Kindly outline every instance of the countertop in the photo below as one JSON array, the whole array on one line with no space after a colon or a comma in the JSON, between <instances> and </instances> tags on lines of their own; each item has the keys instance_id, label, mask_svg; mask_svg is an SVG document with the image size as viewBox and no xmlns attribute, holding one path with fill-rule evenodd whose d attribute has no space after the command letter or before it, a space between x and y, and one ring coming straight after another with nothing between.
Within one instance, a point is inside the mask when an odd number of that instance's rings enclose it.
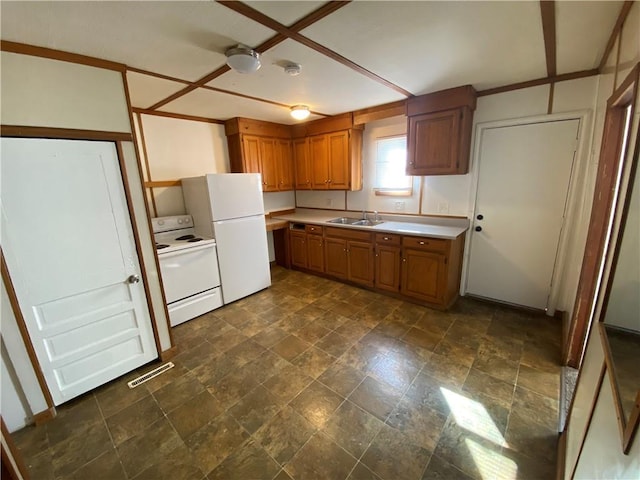
<instances>
[{"instance_id":1,"label":"countertop","mask_svg":"<svg viewBox=\"0 0 640 480\"><path fill-rule=\"evenodd\" d=\"M379 232L405 234L435 238L455 239L469 229L469 221L466 219L417 217L415 221L405 221L406 215L399 222L396 216L386 215L380 215L383 223L373 226L360 226L328 223L329 220L343 216L356 218L360 218L361 214L354 212L296 209L295 213L286 214L274 216L270 221L281 220L310 224ZM374 216L368 213L368 219Z\"/></svg>"}]
</instances>

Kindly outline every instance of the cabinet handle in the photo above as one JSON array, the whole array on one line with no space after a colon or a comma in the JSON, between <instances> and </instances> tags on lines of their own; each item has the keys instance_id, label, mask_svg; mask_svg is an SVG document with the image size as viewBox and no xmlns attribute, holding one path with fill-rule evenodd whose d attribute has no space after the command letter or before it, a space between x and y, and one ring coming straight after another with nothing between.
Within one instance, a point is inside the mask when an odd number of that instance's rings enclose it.
<instances>
[{"instance_id":1,"label":"cabinet handle","mask_svg":"<svg viewBox=\"0 0 640 480\"><path fill-rule=\"evenodd\" d=\"M425 242L424 241L420 241L419 244L421 245L425 245Z\"/></svg>"},{"instance_id":2,"label":"cabinet handle","mask_svg":"<svg viewBox=\"0 0 640 480\"><path fill-rule=\"evenodd\" d=\"M410 160L409 165L414 165L414 163L415 162L411 161Z\"/></svg>"},{"instance_id":3,"label":"cabinet handle","mask_svg":"<svg viewBox=\"0 0 640 480\"><path fill-rule=\"evenodd\" d=\"M329 183L331 183L333 181L329 179L328 182Z\"/></svg>"},{"instance_id":4,"label":"cabinet handle","mask_svg":"<svg viewBox=\"0 0 640 480\"><path fill-rule=\"evenodd\" d=\"M328 183L329 181L330 180L325 180L325 182L323 183Z\"/></svg>"},{"instance_id":5,"label":"cabinet handle","mask_svg":"<svg viewBox=\"0 0 640 480\"><path fill-rule=\"evenodd\" d=\"M406 258L403 258L402 261L405 262L406 262Z\"/></svg>"},{"instance_id":6,"label":"cabinet handle","mask_svg":"<svg viewBox=\"0 0 640 480\"><path fill-rule=\"evenodd\" d=\"M388 237L384 237L384 240L390 240L390 238Z\"/></svg>"}]
</instances>

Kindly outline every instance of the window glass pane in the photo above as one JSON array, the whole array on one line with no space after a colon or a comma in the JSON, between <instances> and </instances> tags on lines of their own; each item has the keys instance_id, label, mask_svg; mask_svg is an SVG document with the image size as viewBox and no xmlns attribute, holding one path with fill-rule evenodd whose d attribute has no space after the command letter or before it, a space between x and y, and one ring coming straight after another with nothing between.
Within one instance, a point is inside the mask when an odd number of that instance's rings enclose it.
<instances>
[{"instance_id":1,"label":"window glass pane","mask_svg":"<svg viewBox=\"0 0 640 480\"><path fill-rule=\"evenodd\" d=\"M388 190L406 190L411 189L412 183L412 177L405 174L407 153L406 148L406 136L384 138L376 140L376 171L374 188Z\"/></svg>"}]
</instances>

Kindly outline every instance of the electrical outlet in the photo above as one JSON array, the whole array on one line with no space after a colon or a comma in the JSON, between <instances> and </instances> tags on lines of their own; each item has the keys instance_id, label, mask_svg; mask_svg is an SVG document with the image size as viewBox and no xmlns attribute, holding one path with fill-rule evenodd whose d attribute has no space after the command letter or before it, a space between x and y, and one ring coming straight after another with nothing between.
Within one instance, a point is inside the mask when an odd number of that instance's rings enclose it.
<instances>
[{"instance_id":1,"label":"electrical outlet","mask_svg":"<svg viewBox=\"0 0 640 480\"><path fill-rule=\"evenodd\" d=\"M448 202L438 202L437 207L437 212L440 213L444 214L449 213L449 206Z\"/></svg>"},{"instance_id":2,"label":"electrical outlet","mask_svg":"<svg viewBox=\"0 0 640 480\"><path fill-rule=\"evenodd\" d=\"M396 201L395 204L395 210L398 211L404 211L405 207L405 202L403 201Z\"/></svg>"},{"instance_id":3,"label":"electrical outlet","mask_svg":"<svg viewBox=\"0 0 640 480\"><path fill-rule=\"evenodd\" d=\"M326 198L325 201L325 206L330 207L332 206L332 199L330 198Z\"/></svg>"}]
</instances>

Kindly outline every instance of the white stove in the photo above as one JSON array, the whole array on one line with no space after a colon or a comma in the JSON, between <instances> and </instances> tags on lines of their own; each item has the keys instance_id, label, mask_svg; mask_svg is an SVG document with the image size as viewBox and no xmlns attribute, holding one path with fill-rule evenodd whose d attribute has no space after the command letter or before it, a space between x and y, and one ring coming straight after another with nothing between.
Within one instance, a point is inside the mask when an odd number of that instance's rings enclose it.
<instances>
[{"instance_id":1,"label":"white stove","mask_svg":"<svg viewBox=\"0 0 640 480\"><path fill-rule=\"evenodd\" d=\"M162 279L171 325L174 326L196 317L223 305L215 239L200 236L195 234L192 217L188 215L160 217L152 218L152 226L160 267Z\"/></svg>"}]
</instances>

